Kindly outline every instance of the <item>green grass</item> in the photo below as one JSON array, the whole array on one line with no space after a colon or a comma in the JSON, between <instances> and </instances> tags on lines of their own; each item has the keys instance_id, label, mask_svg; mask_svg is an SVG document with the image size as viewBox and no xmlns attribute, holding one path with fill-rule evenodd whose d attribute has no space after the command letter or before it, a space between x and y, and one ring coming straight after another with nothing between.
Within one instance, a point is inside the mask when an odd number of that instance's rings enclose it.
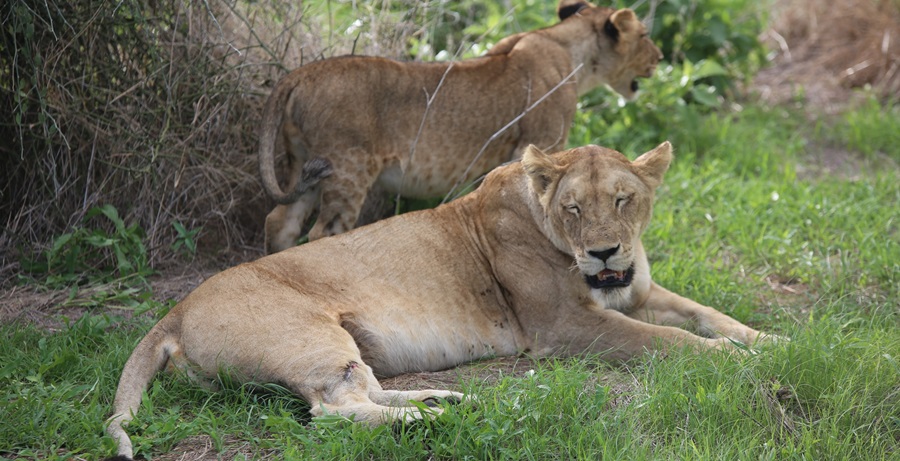
<instances>
[{"instance_id":1,"label":"green grass","mask_svg":"<svg viewBox=\"0 0 900 461\"><path fill-rule=\"evenodd\" d=\"M623 137L621 132L576 131L577 140L605 144L634 156L668 137L676 147L676 160L660 190L652 224L645 236L655 279L668 288L721 310L758 328L791 337L792 341L743 356L675 354L642 357L624 366L609 366L591 357L537 363L533 376L503 378L492 386L465 380L460 387L479 396L478 404L452 407L437 421L371 429L332 419L310 420L307 406L280 388L225 384L223 392L207 392L178 377L164 376L154 382L130 431L139 455L161 455L190 435L209 435L217 452L244 446L241 452L290 459L896 459L900 454L900 214L900 176L896 108L871 102L835 118L815 123L785 109L750 106L739 112L702 113L688 108L669 123L659 122L657 139ZM152 326L152 318L126 320L100 308L54 332L20 324L0 325L0 458L46 459L103 458L115 449L102 432L121 368L137 341ZM847 150L859 171L813 176L797 173L817 161L818 145ZM143 305L162 315L170 305Z\"/></svg>"},{"instance_id":2,"label":"green grass","mask_svg":"<svg viewBox=\"0 0 900 461\"><path fill-rule=\"evenodd\" d=\"M138 453L147 456L163 454L187 436L208 435L219 452L243 445L242 453L300 459L896 459L900 445L900 251L897 208L900 197L897 165L863 162L854 175L797 176L801 165L816 161L816 146L827 141L862 159L870 158L848 137L842 146L834 133L862 130L878 151L897 159L899 151L885 140L896 133L879 118L867 116L866 106L841 116L827 130L783 109L750 108L738 113L696 114L688 131L671 130L678 155L659 193L653 223L645 238L657 282L760 328L793 339L745 356L673 354L640 358L624 366L610 366L590 357L537 363L533 376L503 378L493 386L465 380L460 387L479 396L478 404L452 407L437 421L371 429L332 419L310 421L305 404L276 387L227 385L221 393L203 390L178 377L164 376L154 382L130 431ZM0 456L30 459L96 459L113 452L112 442L102 434L121 367L152 319L123 320L96 312L54 333L19 324L0 326ZM632 145L629 156L653 145ZM773 289L774 281L792 290Z\"/></svg>"},{"instance_id":3,"label":"green grass","mask_svg":"<svg viewBox=\"0 0 900 461\"><path fill-rule=\"evenodd\" d=\"M654 78L643 81L640 99L624 106L600 89L584 98L570 136L571 145L598 143L635 156L668 138L675 145L676 159L659 192L653 222L644 239L656 281L681 294L717 308L757 328L792 339L746 355L672 353L642 357L624 365L608 365L594 356L536 362L531 376L506 376L490 386L474 379L461 379L460 389L478 396L477 403L451 407L437 420L393 427L366 428L335 418L310 419L307 405L277 386L236 385L223 377L223 391L211 392L176 376L162 375L153 382L129 431L139 457L159 457L190 436L208 436L221 457L269 457L275 459L568 459L877 460L900 459L900 185L900 106L871 98L837 116L810 121L809 114L786 108L736 107L704 94L716 72L707 59L723 57L717 48L689 65L661 66ZM135 345L153 324L154 318L121 316L122 308L163 315L172 305L149 301L147 251L140 228L126 226L114 208L99 208L72 233L59 236L52 248L29 266L30 274L46 274L46 288L76 285L68 302L88 310L86 315L53 331L24 323L0 324L0 459L100 459L114 452L113 442L103 434L121 369ZM515 21L509 22L505 5L466 1L422 9L362 2L332 2L306 6L312 23L335 28L325 41L326 55L343 40L365 46L375 18L429 25L430 35L410 37L411 55L428 57L459 34L491 40L519 30L529 30L553 19L552 3L519 0ZM833 173L822 173L820 152L825 149L845 151L848 160ZM177 244L192 256L196 231L175 222ZM476 25L441 19L470 9L478 16ZM708 17L696 22L699 36L710 30ZM752 39L759 31L729 28ZM746 8L731 7L736 21ZM658 43L677 43L670 37L657 37ZM746 62L736 56L730 66Z\"/></svg>"}]
</instances>

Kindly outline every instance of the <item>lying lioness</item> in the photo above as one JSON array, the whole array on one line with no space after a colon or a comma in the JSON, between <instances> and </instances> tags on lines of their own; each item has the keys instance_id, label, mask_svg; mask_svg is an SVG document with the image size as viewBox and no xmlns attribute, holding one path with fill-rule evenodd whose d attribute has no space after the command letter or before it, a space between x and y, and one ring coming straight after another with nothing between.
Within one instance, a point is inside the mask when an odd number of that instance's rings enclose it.
<instances>
[{"instance_id":1,"label":"lying lioness","mask_svg":"<svg viewBox=\"0 0 900 461\"><path fill-rule=\"evenodd\" d=\"M376 379L408 372L444 369L487 356L525 353L540 356L596 352L613 359L625 359L655 348L689 344L702 348L732 348L732 340L753 344L761 333L725 315L668 291L651 281L648 262L640 238L650 219L655 191L672 159L668 141L631 162L618 152L591 145L549 156L531 145L520 162L495 169L475 192L436 209L401 215L345 234L321 240L229 269L207 280L166 315L141 341L124 367L107 433L117 440L121 457L132 457L132 445L122 426L138 410L143 392L155 374L168 364L199 378L213 378L219 370L230 370L239 379L279 383L310 402L312 415L340 414L371 425L420 418L423 414L408 401L463 397L447 390L402 391L383 390ZM694 333L678 328L685 324L697 328Z\"/></svg>"}]
</instances>

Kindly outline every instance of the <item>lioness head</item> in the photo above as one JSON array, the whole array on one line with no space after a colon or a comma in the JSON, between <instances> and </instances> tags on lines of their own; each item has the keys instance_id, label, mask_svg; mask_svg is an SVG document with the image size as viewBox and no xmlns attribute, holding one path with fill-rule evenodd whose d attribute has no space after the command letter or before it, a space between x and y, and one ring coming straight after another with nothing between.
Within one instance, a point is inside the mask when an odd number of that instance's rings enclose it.
<instances>
[{"instance_id":1,"label":"lioness head","mask_svg":"<svg viewBox=\"0 0 900 461\"><path fill-rule=\"evenodd\" d=\"M660 49L649 39L647 29L632 10L627 8L615 10L595 6L582 0L562 0L558 6L558 16L563 21L579 21L590 28L597 37L597 42L584 54L585 78L580 77L579 86L580 92L586 91L604 83L628 100L634 99L639 87L638 78L651 77L662 56Z\"/></svg>"},{"instance_id":2,"label":"lioness head","mask_svg":"<svg viewBox=\"0 0 900 461\"><path fill-rule=\"evenodd\" d=\"M633 283L650 284L649 272L640 239L650 220L655 190L660 184L672 158L671 145L667 141L631 162L621 153L598 146L587 146L571 150L559 155L548 155L532 145L525 151L522 162L543 217L544 232L558 249L573 256L577 267L595 299L606 307L617 309L630 302Z\"/></svg>"}]
</instances>

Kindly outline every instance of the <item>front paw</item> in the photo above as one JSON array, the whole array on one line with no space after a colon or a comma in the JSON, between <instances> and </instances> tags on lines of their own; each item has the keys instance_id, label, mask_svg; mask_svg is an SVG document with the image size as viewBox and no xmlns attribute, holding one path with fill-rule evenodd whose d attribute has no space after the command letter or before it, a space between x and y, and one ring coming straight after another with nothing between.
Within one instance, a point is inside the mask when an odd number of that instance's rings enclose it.
<instances>
[{"instance_id":1,"label":"front paw","mask_svg":"<svg viewBox=\"0 0 900 461\"><path fill-rule=\"evenodd\" d=\"M771 345L786 344L790 342L790 338L784 336L773 334L758 332L758 333L753 344L756 345Z\"/></svg>"}]
</instances>

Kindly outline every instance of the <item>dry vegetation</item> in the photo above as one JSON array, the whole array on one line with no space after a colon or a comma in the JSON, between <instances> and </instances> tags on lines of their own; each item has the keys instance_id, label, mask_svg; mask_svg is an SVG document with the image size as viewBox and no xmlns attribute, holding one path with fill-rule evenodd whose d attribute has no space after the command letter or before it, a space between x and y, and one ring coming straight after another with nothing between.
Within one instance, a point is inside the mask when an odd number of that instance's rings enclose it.
<instances>
[{"instance_id":1,"label":"dry vegetation","mask_svg":"<svg viewBox=\"0 0 900 461\"><path fill-rule=\"evenodd\" d=\"M763 35L769 46L775 53L773 65L762 71L756 80L756 85L765 99L774 102L784 102L796 98L830 112L839 108L849 95L848 89L871 86L885 98L896 96L900 91L900 2L892 0L789 0L775 3L771 28Z\"/></svg>"},{"instance_id":2,"label":"dry vegetation","mask_svg":"<svg viewBox=\"0 0 900 461\"><path fill-rule=\"evenodd\" d=\"M140 2L114 3L95 1L53 3L43 12L43 2L22 2L3 16L26 29L34 27L34 39L29 39L28 32L3 36L3 65L18 88L3 88L3 102L23 123L3 125L3 137L14 141L3 148L3 214L6 231L0 244L7 248L38 249L53 237L80 223L90 207L113 203L127 222L140 222L155 263L165 256L174 220L191 227L203 226L210 236L227 247L240 246L254 237L246 223L257 221L261 200L253 171L253 134L248 128L259 113L260 83L270 71L264 63L232 64L239 60L250 61L250 53L236 59L238 50L227 45L227 38L201 7L183 8L181 2L147 5Z\"/></svg>"},{"instance_id":3,"label":"dry vegetation","mask_svg":"<svg viewBox=\"0 0 900 461\"><path fill-rule=\"evenodd\" d=\"M99 205L113 204L127 223L137 223L144 230L151 263L156 267L172 257L173 221L192 229L203 227L200 242L208 252L230 255L243 249L259 255L261 225L267 205L256 175L256 122L269 87L287 70L308 60L356 49L388 53L390 46L373 47L366 36L351 44L317 38L326 35L305 20L300 2L261 1L250 4L233 0L198 2L128 0L124 2L72 2L27 0L0 5L0 104L6 116L0 126L0 217L4 230L0 238L0 282L18 272L18 259L46 248L52 238L82 223L87 211ZM397 33L384 33L386 43L397 42L410 26L396 25Z\"/></svg>"}]
</instances>

